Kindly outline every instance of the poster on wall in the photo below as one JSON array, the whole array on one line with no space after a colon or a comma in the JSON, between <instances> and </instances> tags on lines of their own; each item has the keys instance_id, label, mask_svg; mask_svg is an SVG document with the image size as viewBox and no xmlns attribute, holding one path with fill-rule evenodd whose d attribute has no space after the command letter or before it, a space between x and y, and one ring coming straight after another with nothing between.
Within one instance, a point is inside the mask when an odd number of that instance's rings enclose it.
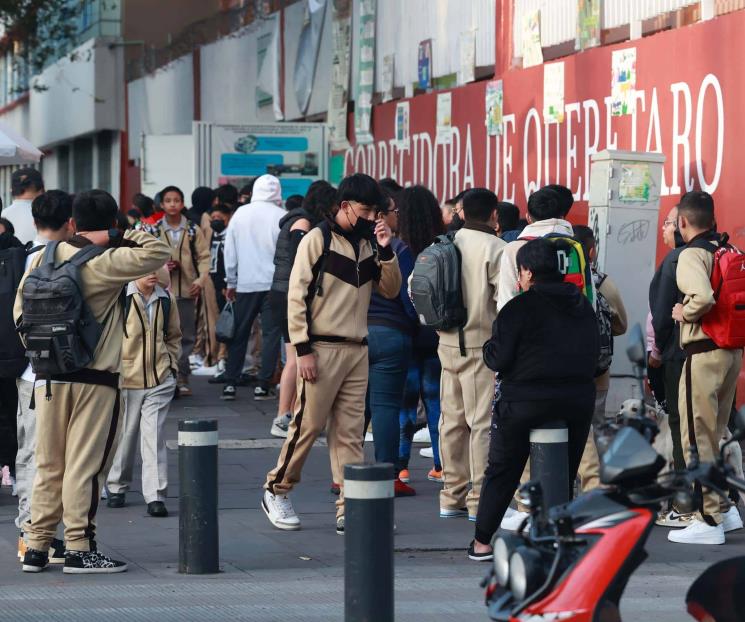
<instances>
[{"instance_id":1,"label":"poster on wall","mask_svg":"<svg viewBox=\"0 0 745 622\"><path fill-rule=\"evenodd\" d=\"M462 85L475 81L475 42L476 34L474 30L461 32L459 42L459 61L458 84Z\"/></svg>"},{"instance_id":2,"label":"poster on wall","mask_svg":"<svg viewBox=\"0 0 745 622\"><path fill-rule=\"evenodd\" d=\"M333 0L331 88L330 86L327 120L330 134L329 141L332 149L337 150L346 149L349 145L347 134L348 94L350 70L351 28L351 0Z\"/></svg>"},{"instance_id":3,"label":"poster on wall","mask_svg":"<svg viewBox=\"0 0 745 622\"><path fill-rule=\"evenodd\" d=\"M410 146L410 105L408 101L397 103L395 114L395 138L398 148L404 150L408 150Z\"/></svg>"},{"instance_id":4,"label":"poster on wall","mask_svg":"<svg viewBox=\"0 0 745 622\"><path fill-rule=\"evenodd\" d=\"M535 66L543 63L543 57L541 44L540 23L540 11L536 10L531 12L527 12L523 17L522 32L522 63L524 68Z\"/></svg>"},{"instance_id":5,"label":"poster on wall","mask_svg":"<svg viewBox=\"0 0 745 622\"><path fill-rule=\"evenodd\" d=\"M382 91L382 102L386 102L393 99L394 80L395 54L390 54L383 57L382 77L382 83L381 87Z\"/></svg>"},{"instance_id":6,"label":"poster on wall","mask_svg":"<svg viewBox=\"0 0 745 622\"><path fill-rule=\"evenodd\" d=\"M300 111L304 116L307 112L311 97L321 39L326 10L326 0L309 0L305 10L304 21L299 40L293 78L293 82L297 104Z\"/></svg>"},{"instance_id":7,"label":"poster on wall","mask_svg":"<svg viewBox=\"0 0 745 622\"><path fill-rule=\"evenodd\" d=\"M264 174L272 174L280 179L283 199L295 193L304 195L312 182L327 177L327 137L325 124L315 123L282 123L259 125L211 125L211 143L208 150L211 155L212 170L209 183L212 188L227 182L240 187L251 179Z\"/></svg>"},{"instance_id":8,"label":"poster on wall","mask_svg":"<svg viewBox=\"0 0 745 622\"><path fill-rule=\"evenodd\" d=\"M432 40L430 39L419 42L418 51L418 87L423 90L427 90L432 88Z\"/></svg>"},{"instance_id":9,"label":"poster on wall","mask_svg":"<svg viewBox=\"0 0 745 622\"><path fill-rule=\"evenodd\" d=\"M601 42L601 6L602 0L577 0L578 16L575 49L581 51L593 47L599 46Z\"/></svg>"},{"instance_id":10,"label":"poster on wall","mask_svg":"<svg viewBox=\"0 0 745 622\"><path fill-rule=\"evenodd\" d=\"M636 48L628 48L620 50L613 51L612 56L611 113L615 116L630 114L634 113L635 101L636 73Z\"/></svg>"},{"instance_id":11,"label":"poster on wall","mask_svg":"<svg viewBox=\"0 0 745 622\"><path fill-rule=\"evenodd\" d=\"M561 123L564 119L564 61L544 65L543 116L545 123Z\"/></svg>"},{"instance_id":12,"label":"poster on wall","mask_svg":"<svg viewBox=\"0 0 745 622\"><path fill-rule=\"evenodd\" d=\"M255 90L256 102L258 108L271 105L273 109L275 120L284 120L284 115L281 107L280 86L280 58L279 45L280 41L279 18L275 15L267 20L270 25L270 30L257 38L257 78Z\"/></svg>"},{"instance_id":13,"label":"poster on wall","mask_svg":"<svg viewBox=\"0 0 745 622\"><path fill-rule=\"evenodd\" d=\"M436 144L451 144L452 138L452 94L449 92L438 94L437 101L436 116Z\"/></svg>"},{"instance_id":14,"label":"poster on wall","mask_svg":"<svg viewBox=\"0 0 745 622\"><path fill-rule=\"evenodd\" d=\"M355 114L355 134L356 142L360 144L368 144L373 142L373 136L371 131L372 103L374 85L375 63L375 34L376 12L376 0L360 0L359 62L359 67L357 79L357 86Z\"/></svg>"},{"instance_id":15,"label":"poster on wall","mask_svg":"<svg viewBox=\"0 0 745 622\"><path fill-rule=\"evenodd\" d=\"M488 136L502 135L503 111L503 80L495 80L487 82L485 94L485 105L486 115L485 119L486 131Z\"/></svg>"}]
</instances>

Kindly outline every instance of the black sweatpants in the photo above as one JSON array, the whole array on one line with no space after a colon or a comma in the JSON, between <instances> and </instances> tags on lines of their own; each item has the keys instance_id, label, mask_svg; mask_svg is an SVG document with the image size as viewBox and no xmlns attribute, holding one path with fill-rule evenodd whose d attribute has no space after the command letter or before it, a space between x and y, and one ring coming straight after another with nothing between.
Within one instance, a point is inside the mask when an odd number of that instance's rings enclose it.
<instances>
[{"instance_id":1,"label":"black sweatpants","mask_svg":"<svg viewBox=\"0 0 745 622\"><path fill-rule=\"evenodd\" d=\"M11 475L15 476L15 461L18 448L17 443L17 419L18 393L15 378L0 378L0 467L5 465L9 466Z\"/></svg>"},{"instance_id":2,"label":"black sweatpants","mask_svg":"<svg viewBox=\"0 0 745 622\"><path fill-rule=\"evenodd\" d=\"M574 482L589 433L595 402L594 388L582 397L571 399L556 399L537 401L499 401L492 419L488 460L480 495L475 532L475 539L482 544L490 544L492 536L497 530L513 496L530 453L530 430L548 422L560 420L565 422L568 428L569 472L570 484Z\"/></svg>"},{"instance_id":3,"label":"black sweatpants","mask_svg":"<svg viewBox=\"0 0 745 622\"><path fill-rule=\"evenodd\" d=\"M679 360L671 360L664 363L663 367L666 405L668 414L668 421L670 429L673 448L673 460L675 470L685 470L686 464L680 430L680 416L678 403L679 397L679 389L680 379L684 364L684 358Z\"/></svg>"}]
</instances>

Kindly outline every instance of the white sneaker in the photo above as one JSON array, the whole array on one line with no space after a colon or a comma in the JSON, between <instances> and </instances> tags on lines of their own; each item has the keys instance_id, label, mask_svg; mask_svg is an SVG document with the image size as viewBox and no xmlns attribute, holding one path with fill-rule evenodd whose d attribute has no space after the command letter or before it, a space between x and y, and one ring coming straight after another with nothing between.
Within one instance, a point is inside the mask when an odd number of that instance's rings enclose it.
<instances>
[{"instance_id":1,"label":"white sneaker","mask_svg":"<svg viewBox=\"0 0 745 622\"><path fill-rule=\"evenodd\" d=\"M10 478L11 482L11 495L15 497L17 497L17 485L16 478L11 476Z\"/></svg>"},{"instance_id":2,"label":"white sneaker","mask_svg":"<svg viewBox=\"0 0 745 622\"><path fill-rule=\"evenodd\" d=\"M202 367L204 360L200 355L196 354L191 354L188 358L189 363L192 370L197 368Z\"/></svg>"},{"instance_id":3,"label":"white sneaker","mask_svg":"<svg viewBox=\"0 0 745 622\"><path fill-rule=\"evenodd\" d=\"M674 528L684 528L690 525L695 515L694 513L690 513L680 514L673 510L660 514L655 523L658 526Z\"/></svg>"},{"instance_id":4,"label":"white sneaker","mask_svg":"<svg viewBox=\"0 0 745 622\"><path fill-rule=\"evenodd\" d=\"M689 526L683 529L668 532L668 540L675 543L720 545L725 543L724 528L722 524L715 526L711 526L700 520L694 519Z\"/></svg>"},{"instance_id":5,"label":"white sneaker","mask_svg":"<svg viewBox=\"0 0 745 622\"><path fill-rule=\"evenodd\" d=\"M736 506L732 505L727 512L723 514L723 521L722 525L725 533L737 530L743 528L743 521Z\"/></svg>"},{"instance_id":6,"label":"white sneaker","mask_svg":"<svg viewBox=\"0 0 745 622\"><path fill-rule=\"evenodd\" d=\"M274 419L270 430L270 434L276 437L283 438L287 437L289 425L292 419L292 413L285 413L287 414L281 415Z\"/></svg>"},{"instance_id":7,"label":"white sneaker","mask_svg":"<svg viewBox=\"0 0 745 622\"><path fill-rule=\"evenodd\" d=\"M414 435L412 441L414 443L424 443L431 444L431 439L428 427L425 427L417 431Z\"/></svg>"},{"instance_id":8,"label":"white sneaker","mask_svg":"<svg viewBox=\"0 0 745 622\"><path fill-rule=\"evenodd\" d=\"M285 495L275 495L266 490L262 500L262 508L266 514L271 523L276 527L283 530L296 530L300 529L300 522L294 510L290 499Z\"/></svg>"},{"instance_id":9,"label":"white sneaker","mask_svg":"<svg viewBox=\"0 0 745 622\"><path fill-rule=\"evenodd\" d=\"M216 374L214 375L218 375L225 372L226 366L226 361L225 359L221 359L221 360L217 362L216 369Z\"/></svg>"},{"instance_id":10,"label":"white sneaker","mask_svg":"<svg viewBox=\"0 0 745 622\"><path fill-rule=\"evenodd\" d=\"M433 451L432 447L426 447L419 450L420 457L421 456L427 458L433 458Z\"/></svg>"},{"instance_id":11,"label":"white sneaker","mask_svg":"<svg viewBox=\"0 0 745 622\"><path fill-rule=\"evenodd\" d=\"M500 528L511 531L516 531L521 525L525 519L529 518L529 514L525 512L520 512L509 507L500 524Z\"/></svg>"}]
</instances>

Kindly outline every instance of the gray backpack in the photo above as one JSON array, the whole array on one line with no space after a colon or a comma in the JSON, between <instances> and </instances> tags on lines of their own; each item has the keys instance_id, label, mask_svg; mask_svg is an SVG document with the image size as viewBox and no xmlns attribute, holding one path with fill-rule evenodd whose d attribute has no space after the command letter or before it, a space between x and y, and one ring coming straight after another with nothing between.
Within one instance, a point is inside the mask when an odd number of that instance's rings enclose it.
<instances>
[{"instance_id":1,"label":"gray backpack","mask_svg":"<svg viewBox=\"0 0 745 622\"><path fill-rule=\"evenodd\" d=\"M79 270L86 262L103 253L107 249L94 245L85 246L70 259L59 264L55 263L55 253L59 242L50 242L46 247L41 263L27 276L22 289L23 298L21 323L18 329L26 345L26 355L38 379L47 379L47 393L50 398L49 381L53 376L79 371L91 363L103 329L95 318L83 297Z\"/></svg>"},{"instance_id":2,"label":"gray backpack","mask_svg":"<svg viewBox=\"0 0 745 622\"><path fill-rule=\"evenodd\" d=\"M454 242L455 232L450 232L436 238L432 245L421 252L416 259L410 284L412 302L422 324L440 330L458 329L461 354L465 356L465 347L463 329L467 320L467 310L464 306L461 283L461 254Z\"/></svg>"},{"instance_id":3,"label":"gray backpack","mask_svg":"<svg viewBox=\"0 0 745 622\"><path fill-rule=\"evenodd\" d=\"M610 305L604 295L600 291L600 287L608 276L599 272L593 272L593 276L597 297L597 306L596 313L600 338L600 353L596 373L596 377L605 373L610 367L612 362L613 354L612 315Z\"/></svg>"}]
</instances>

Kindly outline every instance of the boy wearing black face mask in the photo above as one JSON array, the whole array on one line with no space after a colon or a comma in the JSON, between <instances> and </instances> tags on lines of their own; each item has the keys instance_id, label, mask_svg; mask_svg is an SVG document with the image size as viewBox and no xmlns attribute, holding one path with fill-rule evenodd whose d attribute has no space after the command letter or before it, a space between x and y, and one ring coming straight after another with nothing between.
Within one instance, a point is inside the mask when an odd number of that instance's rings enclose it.
<instances>
[{"instance_id":1,"label":"boy wearing black face mask","mask_svg":"<svg viewBox=\"0 0 745 622\"><path fill-rule=\"evenodd\" d=\"M368 374L367 316L373 289L389 299L399 296L401 276L396 256L391 248L391 231L382 218L375 220L376 214L386 209L388 202L376 181L365 174L356 174L342 180L337 195L338 208L333 219L323 223L303 237L298 247L290 277L288 295L288 324L290 340L297 353L297 398L294 414L276 466L267 476L261 507L275 527L286 530L300 529L300 522L287 495L299 481L303 465L316 438L326 427L334 482L343 484L337 503L336 533L344 532L344 512L343 469L347 463L363 462L362 435ZM373 252L373 236L378 250Z\"/></svg>"},{"instance_id":2,"label":"boy wearing black face mask","mask_svg":"<svg viewBox=\"0 0 745 622\"><path fill-rule=\"evenodd\" d=\"M224 204L220 204L213 208L210 214L210 223L211 233L209 237L210 249L210 266L209 273L214 286L217 303L218 311L222 311L226 301L224 294L226 286L226 279L224 252L224 245L226 232L232 213L230 207Z\"/></svg>"}]
</instances>

